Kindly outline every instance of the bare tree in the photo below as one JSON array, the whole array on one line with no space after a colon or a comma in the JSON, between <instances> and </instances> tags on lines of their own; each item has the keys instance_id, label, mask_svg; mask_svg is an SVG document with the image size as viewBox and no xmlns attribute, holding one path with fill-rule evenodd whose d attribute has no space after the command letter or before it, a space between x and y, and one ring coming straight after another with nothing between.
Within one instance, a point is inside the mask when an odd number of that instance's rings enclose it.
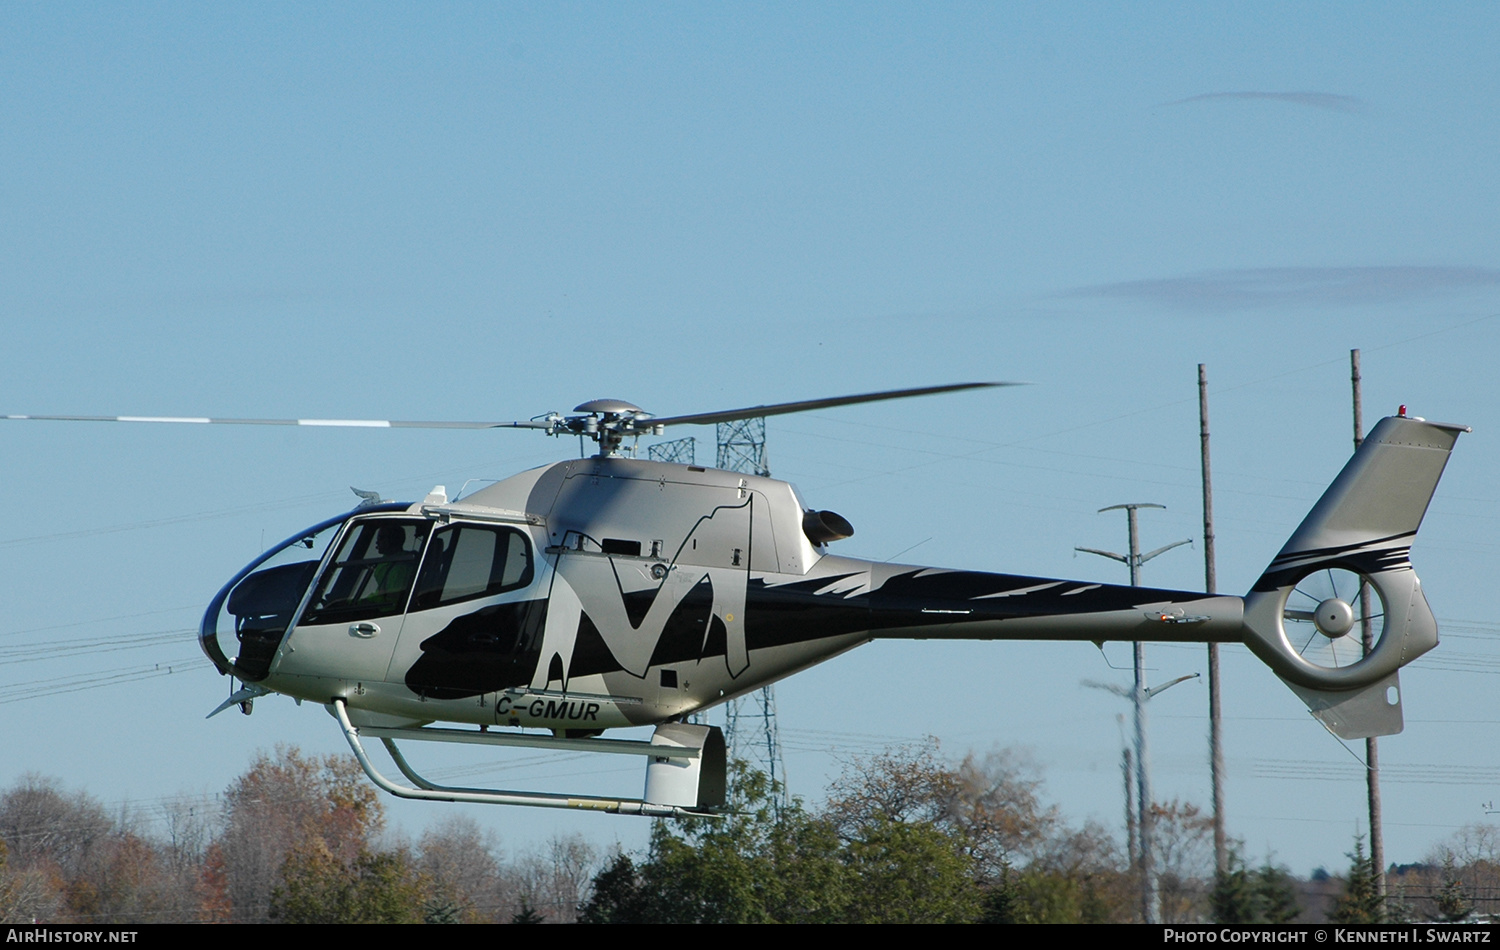
<instances>
[{"instance_id":1,"label":"bare tree","mask_svg":"<svg viewBox=\"0 0 1500 950\"><path fill-rule=\"evenodd\" d=\"M194 921L200 919L197 856L185 854L176 859L171 848L142 833L133 814L124 810L112 821L100 804L84 793L66 793L56 781L29 774L0 796L0 837L8 843L9 858L0 879L0 914L9 920L40 920L77 923Z\"/></svg>"},{"instance_id":2,"label":"bare tree","mask_svg":"<svg viewBox=\"0 0 1500 950\"><path fill-rule=\"evenodd\" d=\"M530 911L540 916L548 923L576 923L580 906L587 900L593 876L602 866L601 852L579 834L566 836L554 835L541 850L525 854L507 870L510 898L506 921Z\"/></svg>"},{"instance_id":3,"label":"bare tree","mask_svg":"<svg viewBox=\"0 0 1500 950\"><path fill-rule=\"evenodd\" d=\"M0 839L8 844L12 864L23 869L53 865L64 879L78 874L92 847L111 833L113 824L99 803L84 793L66 795L57 780L29 772L0 797Z\"/></svg>"},{"instance_id":4,"label":"bare tree","mask_svg":"<svg viewBox=\"0 0 1500 950\"><path fill-rule=\"evenodd\" d=\"M1175 799L1170 803L1153 805L1155 827L1156 869L1158 875L1161 923L1205 923L1209 918L1208 897L1211 889L1214 869L1213 838L1213 820L1196 805Z\"/></svg>"},{"instance_id":5,"label":"bare tree","mask_svg":"<svg viewBox=\"0 0 1500 950\"><path fill-rule=\"evenodd\" d=\"M0 924L19 924L36 923L55 919L63 909L64 903L60 879L54 875L37 869L18 869L9 861L6 846L0 840Z\"/></svg>"},{"instance_id":6,"label":"bare tree","mask_svg":"<svg viewBox=\"0 0 1500 950\"><path fill-rule=\"evenodd\" d=\"M1467 825L1431 851L1427 858L1428 869L1407 875L1409 889L1422 896L1417 903L1418 910L1433 915L1439 913L1437 898L1446 883L1445 876L1450 876L1459 883L1472 901L1473 911L1482 914L1500 913L1500 827L1489 824Z\"/></svg>"},{"instance_id":7,"label":"bare tree","mask_svg":"<svg viewBox=\"0 0 1500 950\"><path fill-rule=\"evenodd\" d=\"M430 902L438 910L450 907L459 920L466 922L492 922L497 920L502 900L501 891L502 885L498 843L493 832L482 832L476 822L466 815L449 815L422 834L417 850L416 867L429 880Z\"/></svg>"},{"instance_id":8,"label":"bare tree","mask_svg":"<svg viewBox=\"0 0 1500 950\"><path fill-rule=\"evenodd\" d=\"M938 759L936 740L924 744L898 747L868 758L854 757L830 787L825 814L842 837L849 840L859 836L861 830L877 822L944 821L954 811L952 804L961 793L962 783L957 773Z\"/></svg>"},{"instance_id":9,"label":"bare tree","mask_svg":"<svg viewBox=\"0 0 1500 950\"><path fill-rule=\"evenodd\" d=\"M1043 804L1040 794L1042 782L1034 765L1015 750L994 750L981 759L969 754L955 769L939 759L935 741L923 745L897 748L866 759L855 759L831 787L825 813L845 840L851 840L876 821L927 822L961 841L983 880L997 880L1009 866L1030 862L1045 851L1051 838L1061 830L1057 808Z\"/></svg>"}]
</instances>

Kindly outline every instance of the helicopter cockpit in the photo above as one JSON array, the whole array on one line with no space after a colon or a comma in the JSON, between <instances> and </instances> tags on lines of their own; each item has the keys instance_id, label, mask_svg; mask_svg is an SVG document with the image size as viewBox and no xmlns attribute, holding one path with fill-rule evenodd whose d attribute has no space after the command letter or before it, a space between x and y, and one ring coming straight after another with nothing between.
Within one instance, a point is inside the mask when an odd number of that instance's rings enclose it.
<instances>
[{"instance_id":1,"label":"helicopter cockpit","mask_svg":"<svg viewBox=\"0 0 1500 950\"><path fill-rule=\"evenodd\" d=\"M431 523L425 520L368 519L353 521L343 535L337 552L324 571L298 623L308 625L349 624L403 613Z\"/></svg>"},{"instance_id":2,"label":"helicopter cockpit","mask_svg":"<svg viewBox=\"0 0 1500 950\"><path fill-rule=\"evenodd\" d=\"M343 651L334 667L375 682L384 679L399 634L406 629L420 661L407 685L421 693L441 692L436 683L465 682L481 668L500 662L508 677L522 654L530 654L537 631L493 602L500 595L524 592L536 574L526 534L512 526L458 522L440 525L428 518L410 516L407 504L369 505L297 533L244 568L210 604L200 632L203 648L219 669L251 684L266 679L290 629L298 630L298 658L289 672L319 675L313 656L331 649ZM420 645L438 634L429 651ZM349 653L350 640L365 644Z\"/></svg>"},{"instance_id":3,"label":"helicopter cockpit","mask_svg":"<svg viewBox=\"0 0 1500 950\"><path fill-rule=\"evenodd\" d=\"M202 647L221 673L230 673L247 682L257 682L267 675L272 659L340 528L352 517L350 512L303 530L270 549L244 568L221 590L208 607L199 632ZM403 511L407 506L391 504L366 507L360 515L374 510ZM233 641L221 643L220 633L233 635ZM226 645L235 655L225 654Z\"/></svg>"}]
</instances>

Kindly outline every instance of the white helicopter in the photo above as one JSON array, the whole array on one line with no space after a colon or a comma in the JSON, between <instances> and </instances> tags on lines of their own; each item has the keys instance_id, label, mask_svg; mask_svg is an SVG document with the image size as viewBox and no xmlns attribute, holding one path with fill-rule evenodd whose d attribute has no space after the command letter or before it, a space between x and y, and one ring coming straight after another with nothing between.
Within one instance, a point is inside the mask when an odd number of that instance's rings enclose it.
<instances>
[{"instance_id":1,"label":"white helicopter","mask_svg":"<svg viewBox=\"0 0 1500 950\"><path fill-rule=\"evenodd\" d=\"M450 502L442 486L417 503L387 503L368 493L360 507L301 531L245 567L214 597L201 624L200 645L218 670L243 684L211 715L273 692L326 705L371 781L397 797L588 809L653 816L711 814L725 800L725 746L718 728L687 722L689 716L877 638L1243 642L1301 697L1320 721L1344 739L1391 734L1403 729L1397 670L1438 644L1437 627L1408 553L1461 427L1399 415L1381 420L1246 596L1239 597L875 562L832 555L828 546L854 532L842 516L808 506L789 482L703 467L636 460L623 444L672 425L713 423L1006 384L969 382L661 418L608 398L524 422L425 422L0 415L4 419L446 428L527 428L594 439L598 455L534 468ZM648 762L641 799L442 786L424 779L401 754L398 739L642 755ZM367 738L380 738L410 786L382 775L363 747ZM609 728L655 725L650 741L598 738ZM1375 636L1366 650L1360 627L1369 625Z\"/></svg>"}]
</instances>

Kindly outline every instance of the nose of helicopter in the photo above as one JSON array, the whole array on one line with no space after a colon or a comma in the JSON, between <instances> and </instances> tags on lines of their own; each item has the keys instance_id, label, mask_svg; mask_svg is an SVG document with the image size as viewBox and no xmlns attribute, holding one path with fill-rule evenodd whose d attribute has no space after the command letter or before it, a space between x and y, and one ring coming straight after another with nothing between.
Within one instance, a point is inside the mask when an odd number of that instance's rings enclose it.
<instances>
[{"instance_id":1,"label":"nose of helicopter","mask_svg":"<svg viewBox=\"0 0 1500 950\"><path fill-rule=\"evenodd\" d=\"M292 622L330 542L351 513L346 513L309 528L276 545L238 572L218 593L205 611L199 632L200 646L219 672L253 683L265 678L282 639Z\"/></svg>"}]
</instances>

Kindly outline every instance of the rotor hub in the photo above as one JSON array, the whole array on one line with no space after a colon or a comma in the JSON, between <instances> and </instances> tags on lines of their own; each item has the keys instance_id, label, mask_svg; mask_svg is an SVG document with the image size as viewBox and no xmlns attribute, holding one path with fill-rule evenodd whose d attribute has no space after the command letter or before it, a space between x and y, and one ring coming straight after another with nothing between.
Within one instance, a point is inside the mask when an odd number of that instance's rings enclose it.
<instances>
[{"instance_id":1,"label":"rotor hub","mask_svg":"<svg viewBox=\"0 0 1500 950\"><path fill-rule=\"evenodd\" d=\"M640 414L644 412L641 408L623 400L613 399L594 399L575 407L574 412L608 414L613 415Z\"/></svg>"},{"instance_id":2,"label":"rotor hub","mask_svg":"<svg viewBox=\"0 0 1500 950\"><path fill-rule=\"evenodd\" d=\"M1314 622L1318 631L1330 640L1337 639L1349 633L1353 626L1355 618L1353 607L1349 602L1337 597L1331 597L1319 603L1314 612Z\"/></svg>"}]
</instances>

